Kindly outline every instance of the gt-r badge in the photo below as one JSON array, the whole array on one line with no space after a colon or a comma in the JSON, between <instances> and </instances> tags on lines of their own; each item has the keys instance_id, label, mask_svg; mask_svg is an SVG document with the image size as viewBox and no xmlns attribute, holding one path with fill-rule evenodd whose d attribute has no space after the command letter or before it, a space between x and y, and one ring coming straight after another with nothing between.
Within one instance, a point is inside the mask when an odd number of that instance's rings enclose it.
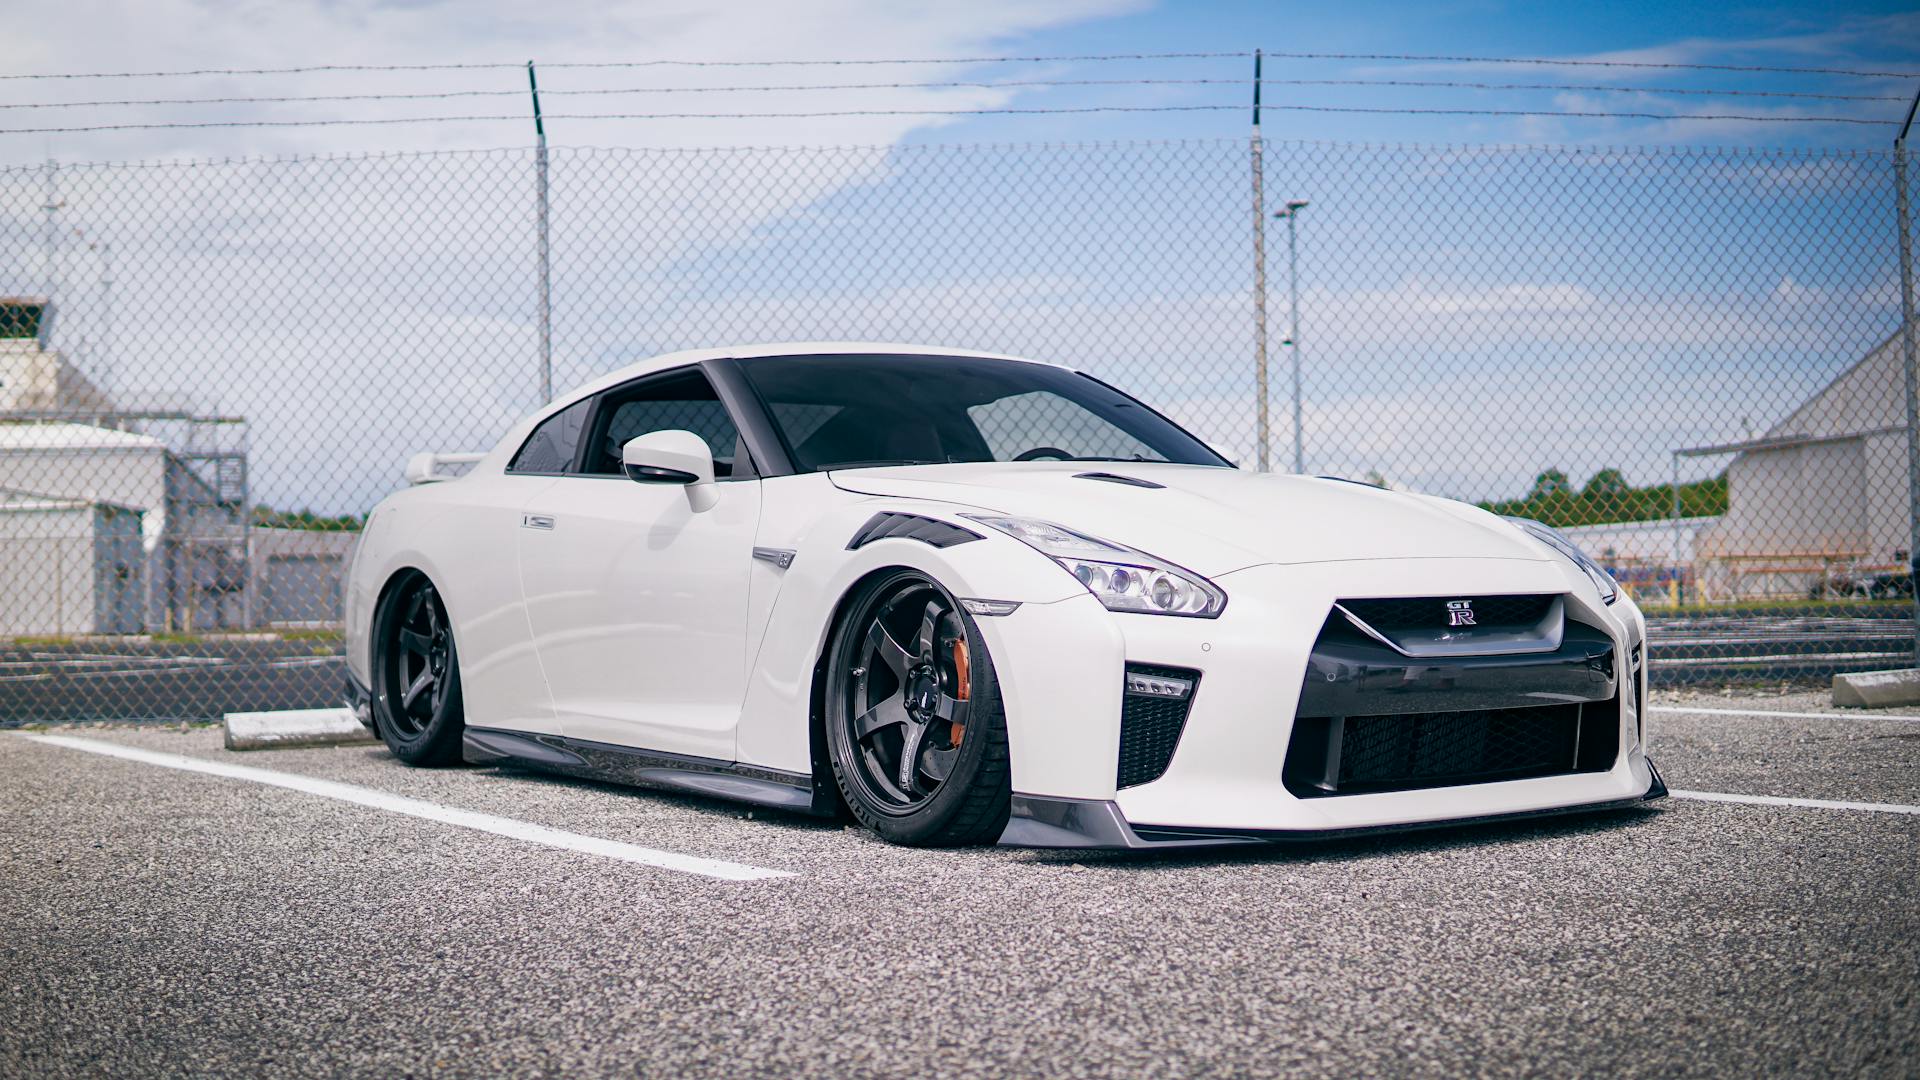
<instances>
[{"instance_id":1,"label":"gt-r badge","mask_svg":"<svg viewBox=\"0 0 1920 1080\"><path fill-rule=\"evenodd\" d=\"M1472 601L1468 600L1447 601L1447 607L1450 627L1472 626L1476 625L1474 612L1472 610Z\"/></svg>"}]
</instances>

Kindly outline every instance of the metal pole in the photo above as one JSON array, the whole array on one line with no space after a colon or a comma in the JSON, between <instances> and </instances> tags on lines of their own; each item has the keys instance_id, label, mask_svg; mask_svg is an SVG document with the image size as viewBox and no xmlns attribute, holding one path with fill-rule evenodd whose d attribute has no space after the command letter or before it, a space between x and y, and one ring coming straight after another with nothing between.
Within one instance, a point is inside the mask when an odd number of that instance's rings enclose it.
<instances>
[{"instance_id":1,"label":"metal pole","mask_svg":"<svg viewBox=\"0 0 1920 1080\"><path fill-rule=\"evenodd\" d=\"M1256 49L1254 61L1252 131L1249 139L1252 175L1253 249L1255 268L1254 300L1255 310L1255 354L1257 409L1257 470L1264 473L1270 470L1270 440L1266 263L1264 228L1265 218L1263 188L1263 144L1260 125L1262 50Z\"/></svg>"},{"instance_id":2,"label":"metal pole","mask_svg":"<svg viewBox=\"0 0 1920 1080\"><path fill-rule=\"evenodd\" d=\"M101 280L102 331L101 340L104 362L97 373L101 383L100 389L103 394L111 392L112 382L111 377L116 360L113 350L114 343L113 278L112 248L109 243L101 242L100 249L103 270Z\"/></svg>"},{"instance_id":3,"label":"metal pole","mask_svg":"<svg viewBox=\"0 0 1920 1080\"><path fill-rule=\"evenodd\" d=\"M1681 580L1685 566L1681 525L1682 507L1680 489L1680 455L1674 452L1670 455L1671 469L1671 519L1674 548L1673 576L1670 585L1671 602L1677 609L1683 600Z\"/></svg>"},{"instance_id":4,"label":"metal pole","mask_svg":"<svg viewBox=\"0 0 1920 1080\"><path fill-rule=\"evenodd\" d=\"M1916 354L1911 232L1906 155L1906 138L1920 104L1920 90L1917 90L1894 146L1894 159L1901 290L1903 367L1905 375L1905 412L1907 439L1910 523L1908 552L1916 618L1915 664L1920 666L1920 371L1916 371Z\"/></svg>"},{"instance_id":5,"label":"metal pole","mask_svg":"<svg viewBox=\"0 0 1920 1080\"><path fill-rule=\"evenodd\" d=\"M1294 439L1293 473L1304 474L1303 455L1303 435L1300 349L1299 340L1299 313L1297 283L1296 225L1297 214L1306 204L1302 202L1289 202L1287 211L1290 303L1290 335L1288 341L1291 359L1292 399Z\"/></svg>"},{"instance_id":6,"label":"metal pole","mask_svg":"<svg viewBox=\"0 0 1920 1080\"><path fill-rule=\"evenodd\" d=\"M44 298L50 307L58 284L58 237L57 212L64 204L58 201L56 187L57 166L50 157L44 167L44 181L45 199L42 208L45 214L44 227ZM44 336L47 312L44 307L41 312L42 332Z\"/></svg>"},{"instance_id":7,"label":"metal pole","mask_svg":"<svg viewBox=\"0 0 1920 1080\"><path fill-rule=\"evenodd\" d=\"M552 400L550 243L549 226L549 162L547 141L540 107L534 63L530 59L527 68L537 139L536 156L538 279L538 316L540 401L544 404Z\"/></svg>"}]
</instances>

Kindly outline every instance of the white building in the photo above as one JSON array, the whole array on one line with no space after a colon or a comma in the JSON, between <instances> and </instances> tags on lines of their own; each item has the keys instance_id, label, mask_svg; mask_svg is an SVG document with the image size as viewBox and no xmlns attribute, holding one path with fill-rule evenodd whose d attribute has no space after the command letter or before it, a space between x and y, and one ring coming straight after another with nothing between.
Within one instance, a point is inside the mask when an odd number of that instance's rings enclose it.
<instances>
[{"instance_id":1,"label":"white building","mask_svg":"<svg viewBox=\"0 0 1920 1080\"><path fill-rule=\"evenodd\" d=\"M51 497L25 492L0 490L0 599L0 636L132 633L141 629L145 586L140 512L100 501Z\"/></svg>"},{"instance_id":2,"label":"white building","mask_svg":"<svg viewBox=\"0 0 1920 1080\"><path fill-rule=\"evenodd\" d=\"M1735 454L1728 468L1729 508L1722 521L1698 533L1696 570L1703 599L1809 594L1831 572L1906 568L1911 560L1904 360L1899 333L1892 336L1759 438L1746 442L1676 451L1687 458Z\"/></svg>"}]
</instances>

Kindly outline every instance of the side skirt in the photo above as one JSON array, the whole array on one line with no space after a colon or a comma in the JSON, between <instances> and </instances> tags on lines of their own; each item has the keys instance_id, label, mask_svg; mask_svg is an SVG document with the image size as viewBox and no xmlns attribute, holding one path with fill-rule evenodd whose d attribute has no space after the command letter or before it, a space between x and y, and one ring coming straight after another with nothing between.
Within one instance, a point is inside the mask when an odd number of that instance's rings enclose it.
<instances>
[{"instance_id":1,"label":"side skirt","mask_svg":"<svg viewBox=\"0 0 1920 1080\"><path fill-rule=\"evenodd\" d=\"M538 735L483 728L467 728L463 741L463 759L470 764L495 764L517 766L612 783L676 790L820 816L832 816L833 801L822 798L812 777L748 765L543 734Z\"/></svg>"}]
</instances>

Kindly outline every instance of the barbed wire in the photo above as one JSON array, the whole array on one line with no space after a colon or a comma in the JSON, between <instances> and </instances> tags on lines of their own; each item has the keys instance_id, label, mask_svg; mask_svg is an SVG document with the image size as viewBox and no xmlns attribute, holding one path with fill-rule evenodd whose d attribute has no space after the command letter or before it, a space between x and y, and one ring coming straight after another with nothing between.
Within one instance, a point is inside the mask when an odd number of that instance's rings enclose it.
<instances>
[{"instance_id":1,"label":"barbed wire","mask_svg":"<svg viewBox=\"0 0 1920 1080\"><path fill-rule=\"evenodd\" d=\"M1408 107L1378 107L1277 104L1267 103L1261 108L1294 111L1337 113L1364 113L1406 115L1459 115L1464 116L1596 118L1659 120L1815 123L1830 123L1877 126L1898 126L1898 121L1834 116L1798 116L1690 113L1655 113L1628 111L1526 110Z\"/></svg>"},{"instance_id":2,"label":"barbed wire","mask_svg":"<svg viewBox=\"0 0 1920 1080\"><path fill-rule=\"evenodd\" d=\"M876 90L1005 89L1146 86L1251 86L1251 80L1212 78L1177 79L1139 78L1131 79L1068 79L705 86L632 87L542 90L542 97L604 96ZM1466 89L1480 91L1539 91L1637 93L1702 96L1875 102L1908 100L1901 95L1857 95L1786 91L1763 91L1722 88L1675 88L1581 84L1534 84L1490 83L1438 80L1348 79L1261 79L1261 85ZM253 95L181 98L117 99L53 102L0 102L0 110L236 104L276 104L438 100L527 96L527 89L507 89L296 95Z\"/></svg>"},{"instance_id":3,"label":"barbed wire","mask_svg":"<svg viewBox=\"0 0 1920 1080\"><path fill-rule=\"evenodd\" d=\"M804 119L843 117L1029 115L1245 111L1244 104L1200 104L1190 105L1047 107L1007 107L964 109L867 109L763 112L692 113L667 112L645 113L543 114L547 121ZM1897 127L1896 121L1848 117L1601 111L1476 109L1338 106L1269 103L1262 107L1267 110L1332 113L1636 119L1650 120L1827 123ZM0 135L43 134L141 130L355 126L376 126L430 123L528 121L530 113L455 116L175 122L0 129Z\"/></svg>"},{"instance_id":4,"label":"barbed wire","mask_svg":"<svg viewBox=\"0 0 1920 1080\"><path fill-rule=\"evenodd\" d=\"M1264 55L1277 59L1389 61L1398 62L1479 63L1548 66L1562 66L1796 74L1812 74L1880 78L1920 78L1920 71L1880 71L1834 68L1584 59L1499 57L1444 55L1293 52L1269 52Z\"/></svg>"},{"instance_id":5,"label":"barbed wire","mask_svg":"<svg viewBox=\"0 0 1920 1080\"><path fill-rule=\"evenodd\" d=\"M1491 91L1560 91L1663 94L1682 96L1741 97L1873 102L1878 101L1903 102L1909 99L1901 95L1856 95L1790 91L1767 91L1724 88L1687 88L1578 84L1551 84L1488 83L1437 80L1351 79L1262 79L1262 85L1336 86L1465 89Z\"/></svg>"},{"instance_id":6,"label":"barbed wire","mask_svg":"<svg viewBox=\"0 0 1920 1080\"><path fill-rule=\"evenodd\" d=\"M635 61L569 62L537 63L539 69L632 69L658 67L715 68L764 67L817 67L897 65L953 65L1006 63L1093 62L1181 59L1248 58L1253 53L1244 52L1186 52L984 57L853 59L698 60L662 59ZM312 65L277 68L229 69L189 69L135 72L44 73L0 73L0 79L87 79L240 76L347 72L414 72L427 71L525 69L527 62L453 62L429 64L398 64Z\"/></svg>"},{"instance_id":7,"label":"barbed wire","mask_svg":"<svg viewBox=\"0 0 1920 1080\"><path fill-rule=\"evenodd\" d=\"M1044 108L910 109L873 109L784 112L566 114L543 113L545 121L648 120L707 120L901 116L945 116L974 115L1245 111L1246 105L1195 105L1129 106L1099 106ZM0 129L0 134L41 134L131 130L353 126L370 126L423 123L531 121L531 113L518 114L423 117L181 122Z\"/></svg>"},{"instance_id":8,"label":"barbed wire","mask_svg":"<svg viewBox=\"0 0 1920 1080\"><path fill-rule=\"evenodd\" d=\"M658 59L631 61L566 61L537 64L544 69L582 69L832 67L1141 61L1146 60L1249 58L1252 51L1159 52L1057 55L878 58L719 60ZM1878 78L1920 78L1920 70L1894 71L1839 68L1534 57L1505 57L1427 54L1350 53L1269 51L1264 54L1274 59L1496 64L1823 75ZM35 72L0 73L0 80L64 80L271 75L321 73L350 73L520 69L526 62L445 62L426 64L336 64L265 68L211 68L139 71L43 73Z\"/></svg>"}]
</instances>

